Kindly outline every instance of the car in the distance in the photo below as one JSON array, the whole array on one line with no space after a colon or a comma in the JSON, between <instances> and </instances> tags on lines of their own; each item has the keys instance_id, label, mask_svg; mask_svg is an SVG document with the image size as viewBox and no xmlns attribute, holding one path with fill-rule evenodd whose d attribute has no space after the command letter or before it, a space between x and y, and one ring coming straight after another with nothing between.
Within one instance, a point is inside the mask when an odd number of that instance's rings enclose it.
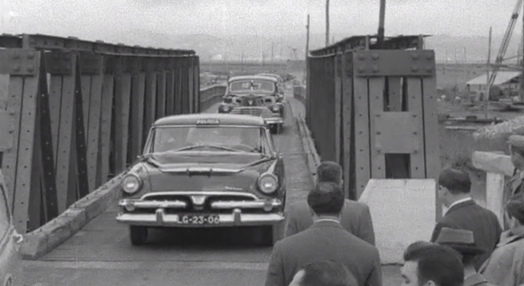
<instances>
[{"instance_id":1,"label":"car in the distance","mask_svg":"<svg viewBox=\"0 0 524 286\"><path fill-rule=\"evenodd\" d=\"M0 282L2 286L22 285L21 264L20 246L24 239L22 235L18 234L14 226L12 213L9 202L7 190L2 172L0 171Z\"/></svg>"},{"instance_id":2,"label":"car in the distance","mask_svg":"<svg viewBox=\"0 0 524 286\"><path fill-rule=\"evenodd\" d=\"M279 93L278 80L272 77L256 76L237 76L229 79L224 97L218 108L218 113L224 113L250 115L262 117L271 128L273 133L280 133L283 127L285 115L285 103L282 94Z\"/></svg>"},{"instance_id":3,"label":"car in the distance","mask_svg":"<svg viewBox=\"0 0 524 286\"><path fill-rule=\"evenodd\" d=\"M273 244L283 236L284 210L286 195L283 156L276 150L270 130L262 118L253 116L213 113L215 114L195 114L168 116L157 120L152 126L142 154L139 161L130 167L124 176L121 184L123 197L119 202L120 210L116 221L129 225L130 238L132 245L140 245L146 243L149 227L201 228L220 227L255 227L262 230L262 239L265 244Z\"/></svg>"}]
</instances>

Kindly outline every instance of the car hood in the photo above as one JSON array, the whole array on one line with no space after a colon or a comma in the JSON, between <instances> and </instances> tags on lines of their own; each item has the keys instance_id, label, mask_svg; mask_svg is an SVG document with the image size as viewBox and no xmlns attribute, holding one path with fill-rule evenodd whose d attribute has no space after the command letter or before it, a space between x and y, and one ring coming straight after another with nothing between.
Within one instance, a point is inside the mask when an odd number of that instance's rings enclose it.
<instances>
[{"instance_id":1,"label":"car hood","mask_svg":"<svg viewBox=\"0 0 524 286\"><path fill-rule=\"evenodd\" d=\"M259 154L228 152L180 152L165 155L153 156L149 162L145 162L147 170L147 175L150 187L149 192L182 191L252 191L256 189L256 183L259 176L266 171L271 171L275 167L276 159L270 158L264 158Z\"/></svg>"}]
</instances>

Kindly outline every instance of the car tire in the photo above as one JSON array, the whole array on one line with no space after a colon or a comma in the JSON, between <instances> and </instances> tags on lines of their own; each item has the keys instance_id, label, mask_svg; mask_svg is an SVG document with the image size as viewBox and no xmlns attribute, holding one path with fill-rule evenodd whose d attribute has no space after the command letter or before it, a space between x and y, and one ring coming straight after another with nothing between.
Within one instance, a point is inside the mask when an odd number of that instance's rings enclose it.
<instances>
[{"instance_id":1,"label":"car tire","mask_svg":"<svg viewBox=\"0 0 524 286\"><path fill-rule=\"evenodd\" d=\"M147 240L148 235L148 231L147 227L141 226L129 226L129 234L130 240L132 245L136 245L136 246L145 244Z\"/></svg>"}]
</instances>

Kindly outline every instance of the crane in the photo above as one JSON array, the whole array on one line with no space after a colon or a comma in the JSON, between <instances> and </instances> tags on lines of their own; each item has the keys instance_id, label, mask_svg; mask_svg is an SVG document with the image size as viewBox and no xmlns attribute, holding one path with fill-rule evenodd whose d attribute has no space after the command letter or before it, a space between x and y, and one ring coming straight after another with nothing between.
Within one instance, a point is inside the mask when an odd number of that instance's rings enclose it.
<instances>
[{"instance_id":1,"label":"crane","mask_svg":"<svg viewBox=\"0 0 524 286\"><path fill-rule=\"evenodd\" d=\"M510 40L514 30L518 16L519 16L519 12L522 8L523 0L518 0L516 4L510 19L508 26L506 30L494 64L493 65L493 69L490 76L489 75L489 80L487 84L487 94L489 99L489 96L491 87L494 83L498 72L501 67L507 67L502 64L505 55L509 45Z\"/></svg>"}]
</instances>

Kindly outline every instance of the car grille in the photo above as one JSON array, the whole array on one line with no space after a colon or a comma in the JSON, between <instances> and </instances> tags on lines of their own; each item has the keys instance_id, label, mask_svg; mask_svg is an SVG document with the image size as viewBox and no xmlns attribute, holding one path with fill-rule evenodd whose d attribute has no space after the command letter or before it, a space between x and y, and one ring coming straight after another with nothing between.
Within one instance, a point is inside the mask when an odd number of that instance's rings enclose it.
<instances>
[{"instance_id":1,"label":"car grille","mask_svg":"<svg viewBox=\"0 0 524 286\"><path fill-rule=\"evenodd\" d=\"M230 112L233 114L249 115L265 117L271 117L272 113L268 108L264 107L236 107Z\"/></svg>"},{"instance_id":2,"label":"car grille","mask_svg":"<svg viewBox=\"0 0 524 286\"><path fill-rule=\"evenodd\" d=\"M187 204L187 208L183 209L165 209L165 213L169 214L186 213L212 213L216 214L219 213L231 213L231 210L225 209L220 210L211 208L211 204L214 202L223 201L255 201L253 197L241 195L221 194L206 195L204 203L200 206L194 204L191 198L191 195L204 195L199 193L187 194L177 194L165 194L151 195L143 199L145 200L152 201L182 201ZM264 213L264 210L252 209L245 209L242 213L250 213L254 214L259 213ZM155 213L155 209L143 209L139 210L135 210L134 212L147 213Z\"/></svg>"}]
</instances>

